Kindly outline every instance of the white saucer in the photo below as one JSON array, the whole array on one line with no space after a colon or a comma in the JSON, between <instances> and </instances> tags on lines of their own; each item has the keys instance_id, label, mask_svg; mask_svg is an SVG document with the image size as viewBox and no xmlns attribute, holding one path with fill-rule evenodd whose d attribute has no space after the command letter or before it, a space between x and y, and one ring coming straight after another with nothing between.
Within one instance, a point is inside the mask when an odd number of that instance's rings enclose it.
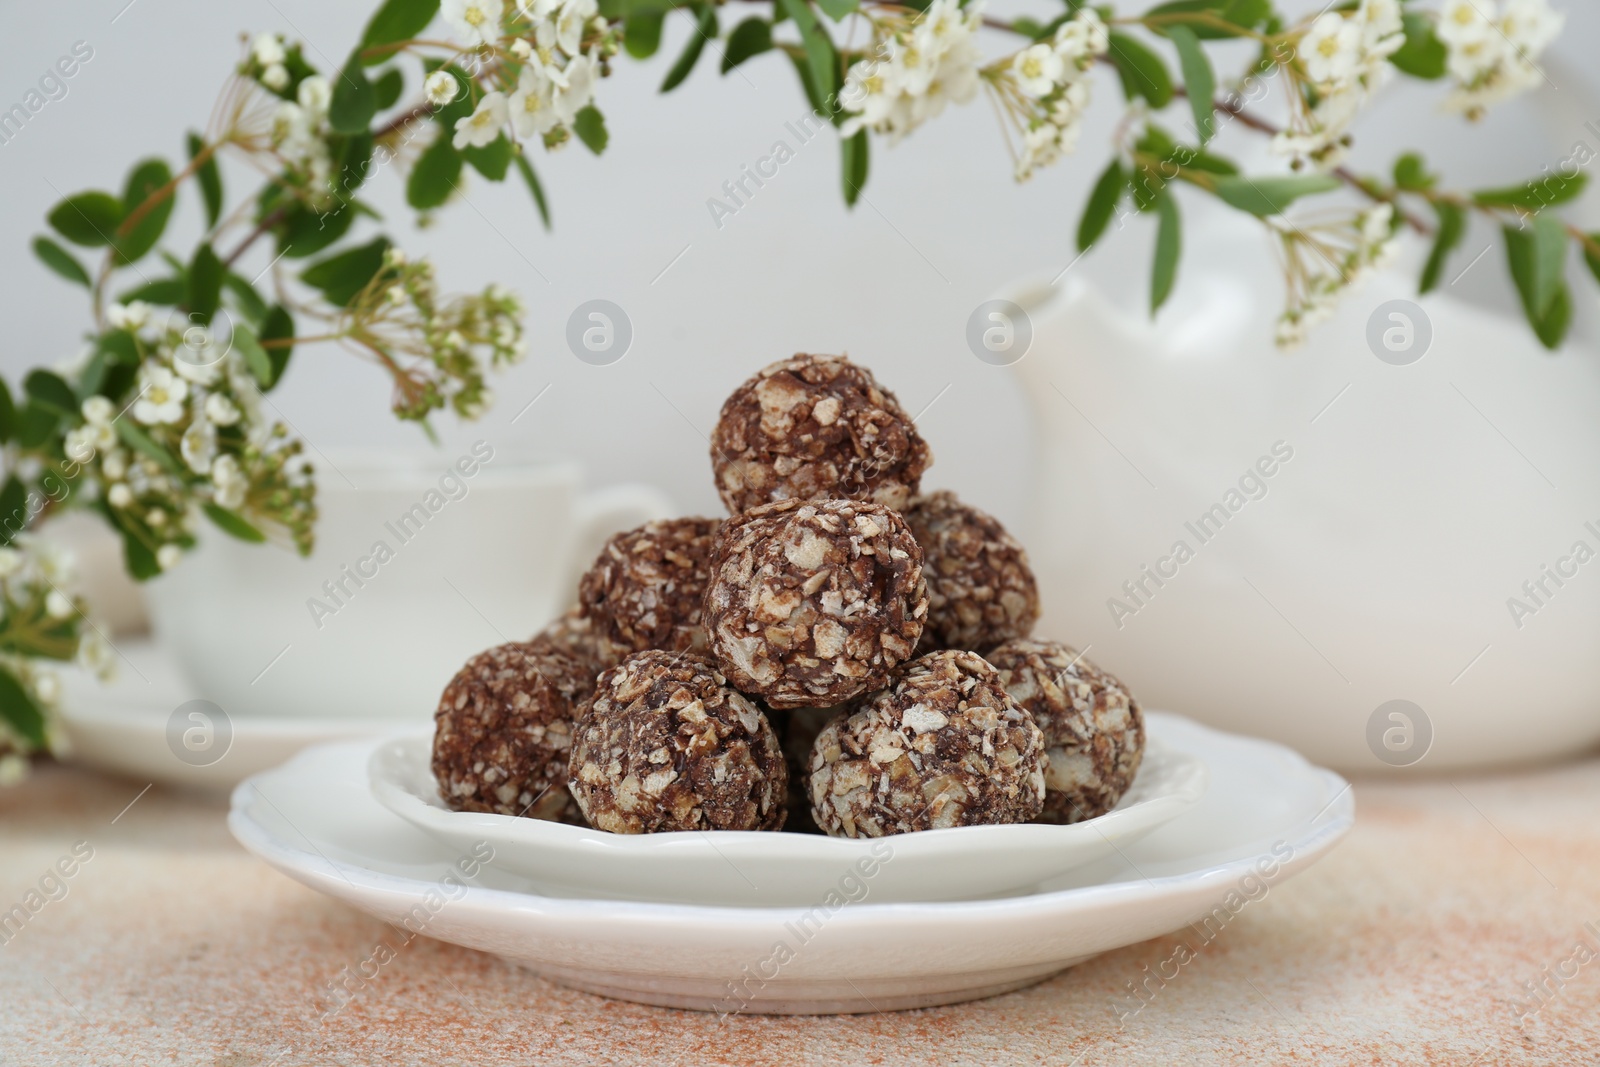
<instances>
[{"instance_id":1,"label":"white saucer","mask_svg":"<svg viewBox=\"0 0 1600 1067\"><path fill-rule=\"evenodd\" d=\"M1146 754L1130 789L1116 809L1096 819L1072 825L1030 824L949 828L874 840L763 832L688 832L622 835L544 820L450 810L441 800L431 766L431 734L387 741L375 748L367 769L373 794L382 805L460 853L482 841L495 849L494 866L524 877L538 893L555 896L743 906L805 906L822 899L846 874L872 872L875 902L970 900L1024 891L1050 878L1110 856L1196 805L1206 790L1207 770L1201 759L1168 741L1164 717L1151 723Z\"/></svg>"},{"instance_id":2,"label":"white saucer","mask_svg":"<svg viewBox=\"0 0 1600 1067\"><path fill-rule=\"evenodd\" d=\"M1327 851L1352 826L1355 803L1345 780L1272 743L1212 731L1174 715L1151 715L1171 743L1197 755L1212 769L1212 785L1198 805L1115 856L1053 881L1033 895L964 903L877 904L870 877L840 885L841 896L807 908L745 908L550 898L525 892L526 882L487 863L494 851L486 842L462 854L385 810L369 793L365 767L378 742L322 745L240 785L233 795L229 826L242 845L294 879L405 929L504 957L578 989L650 1004L724 1012L815 1013L891 1010L957 1002L1019 988L1103 952L1196 923L1222 924Z\"/></svg>"},{"instance_id":3,"label":"white saucer","mask_svg":"<svg viewBox=\"0 0 1600 1067\"><path fill-rule=\"evenodd\" d=\"M230 716L208 724L214 749L180 759L168 737L174 714L188 702L205 696L195 692L170 655L153 640L117 639L117 677L105 684L78 668L61 668L60 717L69 747L67 759L98 769L164 784L208 788L230 788L251 775L275 767L313 743L386 734L408 724L406 720L374 717L329 719ZM186 712L179 715L178 739L193 724Z\"/></svg>"}]
</instances>

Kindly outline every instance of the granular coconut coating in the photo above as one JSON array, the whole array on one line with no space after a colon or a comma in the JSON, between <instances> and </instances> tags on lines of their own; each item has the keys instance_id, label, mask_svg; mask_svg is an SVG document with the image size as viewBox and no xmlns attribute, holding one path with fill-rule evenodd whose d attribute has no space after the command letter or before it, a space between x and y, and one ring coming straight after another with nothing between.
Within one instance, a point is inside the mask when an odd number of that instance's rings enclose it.
<instances>
[{"instance_id":1,"label":"granular coconut coating","mask_svg":"<svg viewBox=\"0 0 1600 1067\"><path fill-rule=\"evenodd\" d=\"M432 767L441 798L453 810L582 822L565 785L577 708L592 692L595 676L573 656L521 642L493 647L469 660L445 688L435 714Z\"/></svg>"},{"instance_id":2,"label":"granular coconut coating","mask_svg":"<svg viewBox=\"0 0 1600 1067\"><path fill-rule=\"evenodd\" d=\"M721 520L706 518L679 518L656 521L611 537L579 584L580 609L602 637L624 654L652 649L705 652L706 642L701 616L711 552Z\"/></svg>"},{"instance_id":3,"label":"granular coconut coating","mask_svg":"<svg viewBox=\"0 0 1600 1067\"><path fill-rule=\"evenodd\" d=\"M882 687L899 664L910 658L921 635L928 604L921 550L897 512L867 501L785 501L760 507L725 522L717 544L703 617L715 660L737 689L759 695L774 709L835 704Z\"/></svg>"},{"instance_id":4,"label":"granular coconut coating","mask_svg":"<svg viewBox=\"0 0 1600 1067\"><path fill-rule=\"evenodd\" d=\"M558 652L576 659L589 672L591 692L593 680L602 671L618 663L625 653L597 633L595 628L578 608L573 608L557 618L525 643L530 649L541 652Z\"/></svg>"},{"instance_id":5,"label":"granular coconut coating","mask_svg":"<svg viewBox=\"0 0 1600 1067\"><path fill-rule=\"evenodd\" d=\"M893 686L866 699L855 713L837 718L819 734L811 755L809 791L816 823L832 836L873 837L947 827L1029 822L1039 814L1044 801L1043 736L1030 715L1004 692L997 670L975 653L947 649L921 657L910 664Z\"/></svg>"},{"instance_id":6,"label":"granular coconut coating","mask_svg":"<svg viewBox=\"0 0 1600 1067\"><path fill-rule=\"evenodd\" d=\"M1008 694L1031 713L1044 734L1049 763L1046 773L1046 804L1038 822L1078 823L1110 811L1126 792L1140 765L1145 742L1143 718L1138 702L1118 679L1092 664L1067 645L1049 641L1015 640L997 647L988 656Z\"/></svg>"},{"instance_id":7,"label":"granular coconut coating","mask_svg":"<svg viewBox=\"0 0 1600 1067\"><path fill-rule=\"evenodd\" d=\"M593 698L579 722L572 752L569 788L592 827L608 831L633 834L680 830L779 830L786 818L787 774L778 736L756 703L730 687L710 662L694 654L647 651L634 654L601 676Z\"/></svg>"},{"instance_id":8,"label":"granular coconut coating","mask_svg":"<svg viewBox=\"0 0 1600 1067\"><path fill-rule=\"evenodd\" d=\"M932 463L931 451L893 394L879 386L871 372L841 356L800 355L772 364L738 387L724 404L710 440L713 471L723 503L735 514L772 501L845 498L874 501L892 508L903 508L918 488L923 471Z\"/></svg>"},{"instance_id":9,"label":"granular coconut coating","mask_svg":"<svg viewBox=\"0 0 1600 1067\"><path fill-rule=\"evenodd\" d=\"M919 651L956 648L981 652L1007 640L1027 636L1040 615L1038 586L1024 549L993 516L961 502L952 492L940 491L918 497L903 514L924 554L924 574L929 596L929 613Z\"/></svg>"}]
</instances>

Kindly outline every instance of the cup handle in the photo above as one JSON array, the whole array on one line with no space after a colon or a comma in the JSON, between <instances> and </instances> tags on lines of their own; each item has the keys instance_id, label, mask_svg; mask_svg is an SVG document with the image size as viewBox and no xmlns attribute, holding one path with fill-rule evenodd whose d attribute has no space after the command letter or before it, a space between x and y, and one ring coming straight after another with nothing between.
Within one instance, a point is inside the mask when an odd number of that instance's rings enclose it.
<instances>
[{"instance_id":1,"label":"cup handle","mask_svg":"<svg viewBox=\"0 0 1600 1067\"><path fill-rule=\"evenodd\" d=\"M589 492L579 500L576 511L576 532L572 546L567 578L563 586L566 591L565 603L575 603L578 580L591 564L608 538L617 532L673 515L676 509L670 498L655 488L637 484L623 484Z\"/></svg>"}]
</instances>

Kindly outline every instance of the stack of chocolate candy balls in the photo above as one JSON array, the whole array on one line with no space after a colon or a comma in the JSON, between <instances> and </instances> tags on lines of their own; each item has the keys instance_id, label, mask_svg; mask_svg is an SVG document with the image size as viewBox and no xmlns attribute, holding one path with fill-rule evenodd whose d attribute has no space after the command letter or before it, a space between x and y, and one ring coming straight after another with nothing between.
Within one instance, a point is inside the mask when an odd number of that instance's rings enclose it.
<instances>
[{"instance_id":1,"label":"stack of chocolate candy balls","mask_svg":"<svg viewBox=\"0 0 1600 1067\"><path fill-rule=\"evenodd\" d=\"M919 493L932 453L896 399L868 370L842 357L799 355L768 367L740 386L724 404L710 444L714 476L730 517L665 519L613 536L580 582L578 606L531 640L498 646L473 657L447 686L438 705L432 763L442 799L453 809L560 820L621 834L682 830L799 830L859 838L983 824L1080 821L1106 813L1122 797L1140 764L1145 733L1139 705L1122 684L1064 644L1029 637L1039 614L1038 589L1025 552L996 520L947 492Z\"/></svg>"}]
</instances>

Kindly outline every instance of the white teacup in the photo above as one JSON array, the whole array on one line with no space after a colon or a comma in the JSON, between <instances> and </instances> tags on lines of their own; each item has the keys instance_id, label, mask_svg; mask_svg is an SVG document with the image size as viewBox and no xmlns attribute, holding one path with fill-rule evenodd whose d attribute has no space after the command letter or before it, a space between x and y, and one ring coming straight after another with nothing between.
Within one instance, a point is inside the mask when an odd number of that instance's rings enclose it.
<instances>
[{"instance_id":1,"label":"white teacup","mask_svg":"<svg viewBox=\"0 0 1600 1067\"><path fill-rule=\"evenodd\" d=\"M145 587L154 629L194 684L196 696L213 701L231 715L422 719L432 713L441 690L468 656L497 643L526 639L573 601L576 579L609 534L671 513L664 495L643 486L621 486L584 495L575 465L516 462L481 441L459 455L408 460L369 454L337 456L319 466L317 544L309 559L277 547L245 544L209 527L189 559Z\"/></svg>"}]
</instances>

